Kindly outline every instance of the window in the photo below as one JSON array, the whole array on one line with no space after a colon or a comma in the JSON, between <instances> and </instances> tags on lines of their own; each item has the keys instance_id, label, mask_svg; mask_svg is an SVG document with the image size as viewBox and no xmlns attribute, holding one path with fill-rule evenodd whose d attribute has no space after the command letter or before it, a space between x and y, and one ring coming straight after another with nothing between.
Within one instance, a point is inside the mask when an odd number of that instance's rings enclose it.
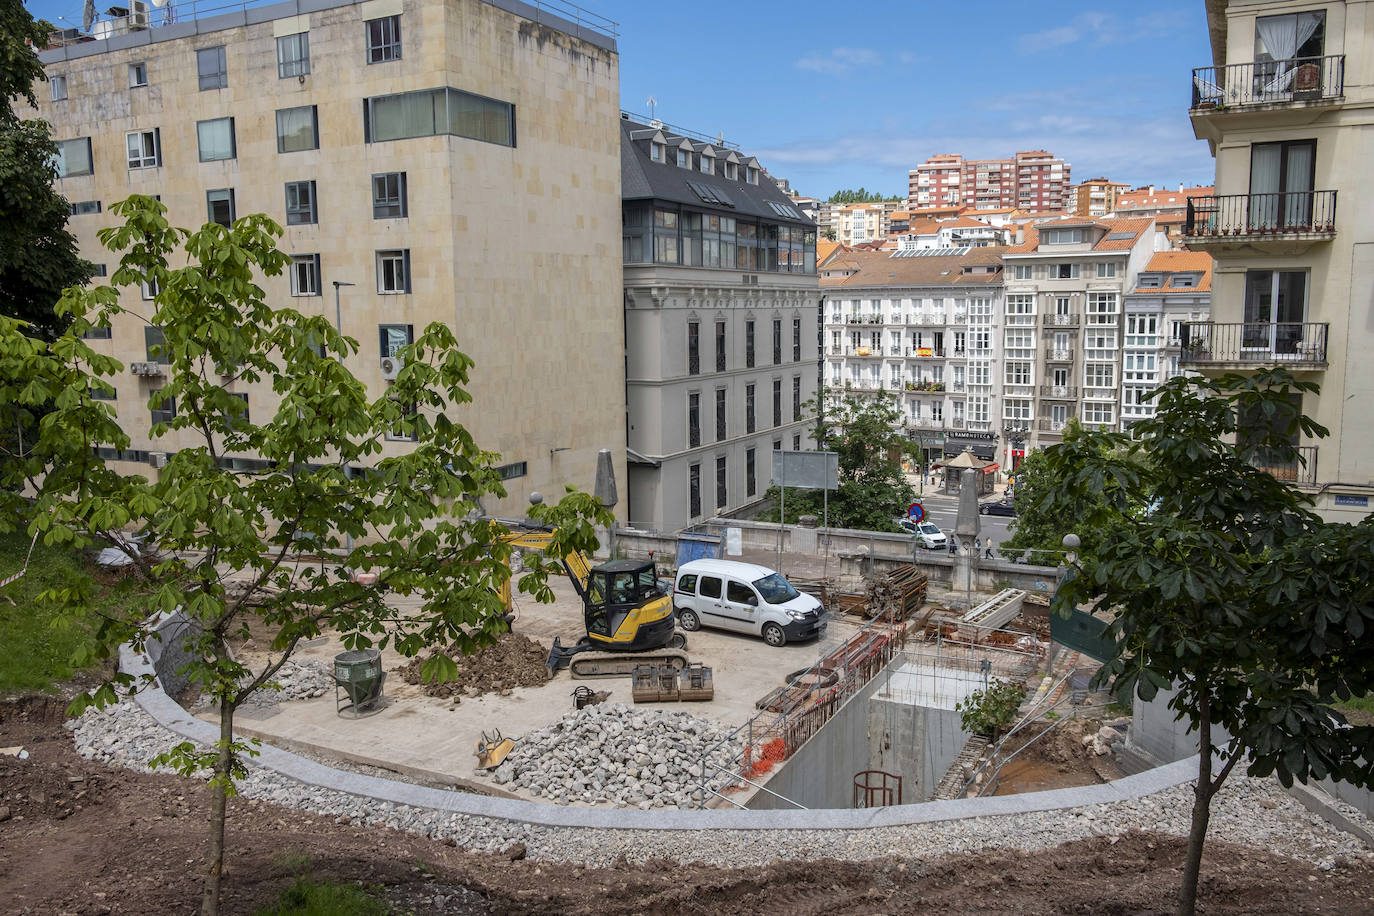
<instances>
[{"instance_id":1,"label":"window","mask_svg":"<svg viewBox=\"0 0 1374 916\"><path fill-rule=\"evenodd\" d=\"M1042 244L1066 244L1081 243L1083 239L1083 229L1052 229L1044 231L1042 238Z\"/></svg>"},{"instance_id":2,"label":"window","mask_svg":"<svg viewBox=\"0 0 1374 916\"><path fill-rule=\"evenodd\" d=\"M1114 422L1114 411L1115 405L1108 403L1085 402L1083 406L1083 419L1085 423L1110 424Z\"/></svg>"},{"instance_id":3,"label":"window","mask_svg":"<svg viewBox=\"0 0 1374 916\"><path fill-rule=\"evenodd\" d=\"M130 88L135 88L146 87L148 83L147 68L146 61L128 64L128 84Z\"/></svg>"},{"instance_id":4,"label":"window","mask_svg":"<svg viewBox=\"0 0 1374 916\"><path fill-rule=\"evenodd\" d=\"M800 361L802 357L801 354L801 327L802 323L800 318L794 318L792 325L792 335L793 361Z\"/></svg>"},{"instance_id":5,"label":"window","mask_svg":"<svg viewBox=\"0 0 1374 916\"><path fill-rule=\"evenodd\" d=\"M97 326L93 327L81 335L83 339L93 340L98 339L112 339L112 329L108 326Z\"/></svg>"},{"instance_id":6,"label":"window","mask_svg":"<svg viewBox=\"0 0 1374 916\"><path fill-rule=\"evenodd\" d=\"M399 218L408 216L407 203L406 175L403 171L372 175L373 214L375 219Z\"/></svg>"},{"instance_id":7,"label":"window","mask_svg":"<svg viewBox=\"0 0 1374 916\"><path fill-rule=\"evenodd\" d=\"M1162 285L1162 277L1158 274L1140 274L1137 286L1142 289L1149 288L1160 288Z\"/></svg>"},{"instance_id":8,"label":"window","mask_svg":"<svg viewBox=\"0 0 1374 916\"><path fill-rule=\"evenodd\" d=\"M155 300L160 291L160 286L156 279L140 283L142 300L151 301Z\"/></svg>"},{"instance_id":9,"label":"window","mask_svg":"<svg viewBox=\"0 0 1374 916\"><path fill-rule=\"evenodd\" d=\"M1013 399L1009 398L1004 401L1004 420L1027 422L1031 419L1032 412L1031 401L1024 399Z\"/></svg>"},{"instance_id":10,"label":"window","mask_svg":"<svg viewBox=\"0 0 1374 916\"><path fill-rule=\"evenodd\" d=\"M678 234L678 214L672 211L655 210L653 231L654 261L660 263L677 264L680 260L680 252Z\"/></svg>"},{"instance_id":11,"label":"window","mask_svg":"<svg viewBox=\"0 0 1374 916\"><path fill-rule=\"evenodd\" d=\"M215 189L207 191L207 220L212 223L217 223L226 227L230 227L236 217L234 193L233 189Z\"/></svg>"},{"instance_id":12,"label":"window","mask_svg":"<svg viewBox=\"0 0 1374 916\"><path fill-rule=\"evenodd\" d=\"M413 325L389 324L379 325L379 337L380 357L389 358L397 357L403 348L413 343Z\"/></svg>"},{"instance_id":13,"label":"window","mask_svg":"<svg viewBox=\"0 0 1374 916\"><path fill-rule=\"evenodd\" d=\"M718 320L715 324L715 365L717 373L726 371L726 323Z\"/></svg>"},{"instance_id":14,"label":"window","mask_svg":"<svg viewBox=\"0 0 1374 916\"><path fill-rule=\"evenodd\" d=\"M780 365L782 361L781 352L782 354L781 319L773 319L772 324L773 340L773 365Z\"/></svg>"},{"instance_id":15,"label":"window","mask_svg":"<svg viewBox=\"0 0 1374 916\"><path fill-rule=\"evenodd\" d=\"M446 134L512 147L516 145L514 106L509 103L472 94L448 87L375 97L364 100L364 116L365 138L368 143Z\"/></svg>"},{"instance_id":16,"label":"window","mask_svg":"<svg viewBox=\"0 0 1374 916\"><path fill-rule=\"evenodd\" d=\"M107 265L102 263L103 264L92 264L92 277L103 277L107 276Z\"/></svg>"},{"instance_id":17,"label":"window","mask_svg":"<svg viewBox=\"0 0 1374 916\"><path fill-rule=\"evenodd\" d=\"M171 396L161 397L161 389L154 389L150 394L150 413L152 425L171 423L176 415L176 405L175 398Z\"/></svg>"},{"instance_id":18,"label":"window","mask_svg":"<svg viewBox=\"0 0 1374 916\"><path fill-rule=\"evenodd\" d=\"M317 254L291 255L291 296L321 296L320 269L320 256Z\"/></svg>"},{"instance_id":19,"label":"window","mask_svg":"<svg viewBox=\"0 0 1374 916\"><path fill-rule=\"evenodd\" d=\"M1088 363L1085 367L1085 373L1084 382L1085 388L1114 388L1116 383L1115 372L1115 365L1108 363Z\"/></svg>"},{"instance_id":20,"label":"window","mask_svg":"<svg viewBox=\"0 0 1374 916\"><path fill-rule=\"evenodd\" d=\"M382 294L406 294L411 292L410 277L410 249L377 251L376 256L377 278L377 293Z\"/></svg>"},{"instance_id":21,"label":"window","mask_svg":"<svg viewBox=\"0 0 1374 916\"><path fill-rule=\"evenodd\" d=\"M1050 279L1075 279L1079 278L1080 272L1080 265L1076 263L1063 263L1061 264L1051 264L1049 275Z\"/></svg>"},{"instance_id":22,"label":"window","mask_svg":"<svg viewBox=\"0 0 1374 916\"><path fill-rule=\"evenodd\" d=\"M500 466L496 469L501 480L515 479L527 475L527 462L522 461L505 464Z\"/></svg>"},{"instance_id":23,"label":"window","mask_svg":"<svg viewBox=\"0 0 1374 916\"><path fill-rule=\"evenodd\" d=\"M111 401L117 400L117 390L112 387L108 388L97 386L92 386L89 390L89 397L94 400Z\"/></svg>"},{"instance_id":24,"label":"window","mask_svg":"<svg viewBox=\"0 0 1374 916\"><path fill-rule=\"evenodd\" d=\"M727 493L727 460L725 456L716 457L716 502L717 508L723 508L728 504ZM731 582L730 587L735 587L737 583Z\"/></svg>"},{"instance_id":25,"label":"window","mask_svg":"<svg viewBox=\"0 0 1374 916\"><path fill-rule=\"evenodd\" d=\"M757 168L751 166L746 168L746 179L749 184L758 185L759 171Z\"/></svg>"},{"instance_id":26,"label":"window","mask_svg":"<svg viewBox=\"0 0 1374 916\"><path fill-rule=\"evenodd\" d=\"M691 464L689 468L689 517L694 518L702 515L701 502L701 473L699 464ZM703 578L701 585L701 593L705 595L708 583L714 584L715 597L720 597L720 579Z\"/></svg>"},{"instance_id":27,"label":"window","mask_svg":"<svg viewBox=\"0 0 1374 916\"><path fill-rule=\"evenodd\" d=\"M303 106L294 108L277 110L276 115L277 142L278 152L282 153L315 149L319 148L318 137L317 106Z\"/></svg>"},{"instance_id":28,"label":"window","mask_svg":"<svg viewBox=\"0 0 1374 916\"><path fill-rule=\"evenodd\" d=\"M1033 267L1030 265L1014 265L1014 279L1023 280L1027 280L1032 279Z\"/></svg>"},{"instance_id":29,"label":"window","mask_svg":"<svg viewBox=\"0 0 1374 916\"><path fill-rule=\"evenodd\" d=\"M701 442L700 410L700 394L692 391L688 396L687 422L688 430L688 448L694 448L700 446Z\"/></svg>"},{"instance_id":30,"label":"window","mask_svg":"<svg viewBox=\"0 0 1374 916\"><path fill-rule=\"evenodd\" d=\"M746 450L746 496L751 497L756 495L757 488L756 483L756 449L752 447Z\"/></svg>"},{"instance_id":31,"label":"window","mask_svg":"<svg viewBox=\"0 0 1374 916\"><path fill-rule=\"evenodd\" d=\"M1308 288L1308 275L1306 271L1251 270L1246 272L1246 278L1241 347L1248 351L1267 350L1271 352L1289 354L1297 352L1303 336Z\"/></svg>"},{"instance_id":32,"label":"window","mask_svg":"<svg viewBox=\"0 0 1374 916\"><path fill-rule=\"evenodd\" d=\"M800 451L801 447L801 438L800 434L794 434L792 441L792 451Z\"/></svg>"},{"instance_id":33,"label":"window","mask_svg":"<svg viewBox=\"0 0 1374 916\"><path fill-rule=\"evenodd\" d=\"M1285 91L1291 87L1291 81L1285 83L1285 78L1293 69L1283 65L1296 59L1321 57L1324 52L1324 10L1284 15L1257 17L1255 29L1255 79L1267 92Z\"/></svg>"},{"instance_id":34,"label":"window","mask_svg":"<svg viewBox=\"0 0 1374 916\"><path fill-rule=\"evenodd\" d=\"M93 174L93 163L91 151L91 141L89 136L71 140L59 141L55 144L57 151L55 167L59 178L73 177Z\"/></svg>"},{"instance_id":35,"label":"window","mask_svg":"<svg viewBox=\"0 0 1374 916\"><path fill-rule=\"evenodd\" d=\"M1310 227L1313 223L1312 214L1316 141L1311 139L1252 144L1251 151L1248 226L1253 231Z\"/></svg>"},{"instance_id":36,"label":"window","mask_svg":"<svg viewBox=\"0 0 1374 916\"><path fill-rule=\"evenodd\" d=\"M50 86L51 101L60 101L68 98L67 83L67 79L65 75L53 75L48 78Z\"/></svg>"},{"instance_id":37,"label":"window","mask_svg":"<svg viewBox=\"0 0 1374 916\"><path fill-rule=\"evenodd\" d=\"M200 162L236 159L234 119L230 117L196 122Z\"/></svg>"},{"instance_id":38,"label":"window","mask_svg":"<svg viewBox=\"0 0 1374 916\"><path fill-rule=\"evenodd\" d=\"M1013 386L1031 386L1031 363L1022 361L1009 361L1005 362L1005 384Z\"/></svg>"},{"instance_id":39,"label":"window","mask_svg":"<svg viewBox=\"0 0 1374 916\"><path fill-rule=\"evenodd\" d=\"M691 169L691 153L685 149L679 148L676 152L676 163L678 167Z\"/></svg>"},{"instance_id":40,"label":"window","mask_svg":"<svg viewBox=\"0 0 1374 916\"><path fill-rule=\"evenodd\" d=\"M276 38L278 69L279 78L299 77L310 73L308 31L289 35Z\"/></svg>"},{"instance_id":41,"label":"window","mask_svg":"<svg viewBox=\"0 0 1374 916\"><path fill-rule=\"evenodd\" d=\"M1117 264L1113 262L1103 262L1097 264L1097 278L1114 278L1117 274Z\"/></svg>"},{"instance_id":42,"label":"window","mask_svg":"<svg viewBox=\"0 0 1374 916\"><path fill-rule=\"evenodd\" d=\"M163 332L160 327L152 326L145 326L144 330L145 342L145 356L147 361L167 365L171 363L171 356L167 349Z\"/></svg>"},{"instance_id":43,"label":"window","mask_svg":"<svg viewBox=\"0 0 1374 916\"><path fill-rule=\"evenodd\" d=\"M716 423L716 441L724 441L727 437L727 418L726 413L727 407L726 388L717 388L715 395Z\"/></svg>"},{"instance_id":44,"label":"window","mask_svg":"<svg viewBox=\"0 0 1374 916\"><path fill-rule=\"evenodd\" d=\"M102 206L100 201L97 200L93 201L83 201L70 203L70 214L74 216L81 215L97 214L102 212Z\"/></svg>"},{"instance_id":45,"label":"window","mask_svg":"<svg viewBox=\"0 0 1374 916\"><path fill-rule=\"evenodd\" d=\"M696 375L700 373L699 332L699 322L689 321L687 325L687 371L689 375Z\"/></svg>"},{"instance_id":46,"label":"window","mask_svg":"<svg viewBox=\"0 0 1374 916\"><path fill-rule=\"evenodd\" d=\"M160 128L149 131L137 131L126 134L127 158L128 169L136 169L156 167L160 165Z\"/></svg>"},{"instance_id":47,"label":"window","mask_svg":"<svg viewBox=\"0 0 1374 916\"><path fill-rule=\"evenodd\" d=\"M756 385L751 383L746 385L745 409L746 417L746 434L753 434L756 430Z\"/></svg>"},{"instance_id":48,"label":"window","mask_svg":"<svg viewBox=\"0 0 1374 916\"><path fill-rule=\"evenodd\" d=\"M782 425L782 383L781 379L774 379L772 383L773 407L773 426L777 427Z\"/></svg>"},{"instance_id":49,"label":"window","mask_svg":"<svg viewBox=\"0 0 1374 916\"><path fill-rule=\"evenodd\" d=\"M802 417L801 376L794 376L792 380L793 421L800 421Z\"/></svg>"},{"instance_id":50,"label":"window","mask_svg":"<svg viewBox=\"0 0 1374 916\"><path fill-rule=\"evenodd\" d=\"M746 368L755 368L755 321L752 319L748 319L745 324L746 339L745 344Z\"/></svg>"},{"instance_id":51,"label":"window","mask_svg":"<svg viewBox=\"0 0 1374 916\"><path fill-rule=\"evenodd\" d=\"M200 91L227 88L227 67L225 49L223 45L215 47L197 50L197 62L199 82Z\"/></svg>"},{"instance_id":52,"label":"window","mask_svg":"<svg viewBox=\"0 0 1374 916\"><path fill-rule=\"evenodd\" d=\"M247 393L230 393L231 397L240 403L238 404L231 403L223 413L222 417L227 431L238 431L244 429L250 422L250 415Z\"/></svg>"},{"instance_id":53,"label":"window","mask_svg":"<svg viewBox=\"0 0 1374 916\"><path fill-rule=\"evenodd\" d=\"M1116 293L1088 293L1086 320L1088 324L1115 324L1118 319L1118 299Z\"/></svg>"},{"instance_id":54,"label":"window","mask_svg":"<svg viewBox=\"0 0 1374 916\"><path fill-rule=\"evenodd\" d=\"M316 183L312 181L299 181L285 183L286 211L286 225L294 225L315 224L318 219L316 203Z\"/></svg>"},{"instance_id":55,"label":"window","mask_svg":"<svg viewBox=\"0 0 1374 916\"><path fill-rule=\"evenodd\" d=\"M413 401L404 402L399 398L392 397L400 408L401 416L396 420L396 425L387 430L385 438L390 441L410 442L415 440L415 426L413 418L417 415L417 406Z\"/></svg>"},{"instance_id":56,"label":"window","mask_svg":"<svg viewBox=\"0 0 1374 916\"><path fill-rule=\"evenodd\" d=\"M726 161L723 166L723 171L724 177L730 180L738 180L738 175L737 162ZM751 490L750 495L754 495Z\"/></svg>"},{"instance_id":57,"label":"window","mask_svg":"<svg viewBox=\"0 0 1374 916\"><path fill-rule=\"evenodd\" d=\"M699 156L700 162L700 172L709 175L714 175L714 157L706 154Z\"/></svg>"},{"instance_id":58,"label":"window","mask_svg":"<svg viewBox=\"0 0 1374 916\"><path fill-rule=\"evenodd\" d=\"M402 54L400 20L399 14L366 21L367 60L369 64L386 62L401 59Z\"/></svg>"},{"instance_id":59,"label":"window","mask_svg":"<svg viewBox=\"0 0 1374 916\"><path fill-rule=\"evenodd\" d=\"M650 146L650 150L651 160L657 162L663 162L665 158L665 144L655 141L651 141Z\"/></svg>"},{"instance_id":60,"label":"window","mask_svg":"<svg viewBox=\"0 0 1374 916\"><path fill-rule=\"evenodd\" d=\"M1191 288L1196 286L1197 278L1197 274L1176 274L1171 279L1171 286L1174 288Z\"/></svg>"}]
</instances>

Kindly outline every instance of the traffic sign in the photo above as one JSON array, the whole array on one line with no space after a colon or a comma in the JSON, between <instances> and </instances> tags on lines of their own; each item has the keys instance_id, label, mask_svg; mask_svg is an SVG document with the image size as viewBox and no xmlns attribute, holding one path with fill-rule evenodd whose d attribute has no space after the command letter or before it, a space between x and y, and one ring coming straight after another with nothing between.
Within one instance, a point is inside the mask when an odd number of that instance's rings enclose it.
<instances>
[{"instance_id":1,"label":"traffic sign","mask_svg":"<svg viewBox=\"0 0 1374 916\"><path fill-rule=\"evenodd\" d=\"M914 522L919 523L924 520L926 512L919 502L914 502L909 506L908 513L909 518Z\"/></svg>"}]
</instances>

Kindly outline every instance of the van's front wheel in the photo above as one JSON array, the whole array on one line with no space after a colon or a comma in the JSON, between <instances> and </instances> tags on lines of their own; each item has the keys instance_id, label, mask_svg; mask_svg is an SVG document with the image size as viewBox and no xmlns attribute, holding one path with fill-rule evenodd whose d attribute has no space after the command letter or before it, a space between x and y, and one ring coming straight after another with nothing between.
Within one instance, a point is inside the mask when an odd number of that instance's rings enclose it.
<instances>
[{"instance_id":1,"label":"van's front wheel","mask_svg":"<svg viewBox=\"0 0 1374 916\"><path fill-rule=\"evenodd\" d=\"M764 639L767 644L774 647L780 647L786 644L786 636L782 628L778 625L774 623L769 623L764 626L762 633Z\"/></svg>"}]
</instances>

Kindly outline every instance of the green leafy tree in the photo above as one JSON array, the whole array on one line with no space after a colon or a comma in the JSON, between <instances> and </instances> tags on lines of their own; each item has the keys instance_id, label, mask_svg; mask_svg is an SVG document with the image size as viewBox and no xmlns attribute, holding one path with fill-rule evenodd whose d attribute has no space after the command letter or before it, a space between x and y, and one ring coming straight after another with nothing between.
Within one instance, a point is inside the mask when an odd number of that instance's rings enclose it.
<instances>
[{"instance_id":1,"label":"green leafy tree","mask_svg":"<svg viewBox=\"0 0 1374 916\"><path fill-rule=\"evenodd\" d=\"M79 257L75 240L66 228L70 204L53 189L55 148L44 120L21 120L14 109L17 102L36 105L33 84L47 79L34 48L44 46L52 29L47 22L35 21L19 0L0 0L0 314L24 319L39 335L52 340L62 325L53 308L65 287L87 281L93 268Z\"/></svg>"},{"instance_id":2,"label":"green leafy tree","mask_svg":"<svg viewBox=\"0 0 1374 916\"><path fill-rule=\"evenodd\" d=\"M896 201L905 199L899 195L885 196L878 192L871 192L862 187L858 189L845 189L839 190L832 194L828 202L834 204L869 203L873 202Z\"/></svg>"},{"instance_id":3,"label":"green leafy tree","mask_svg":"<svg viewBox=\"0 0 1374 916\"><path fill-rule=\"evenodd\" d=\"M985 689L975 691L956 704L956 710L960 713L961 725L964 730L996 738L1014 721L1021 704L1028 693L1024 685L1001 679L995 679Z\"/></svg>"},{"instance_id":4,"label":"green leafy tree","mask_svg":"<svg viewBox=\"0 0 1374 916\"><path fill-rule=\"evenodd\" d=\"M1116 614L1105 635L1116 642L1116 654L1099 669L1098 684L1112 682L1121 702L1150 699L1167 686L1176 691L1168 704L1197 731L1200 749L1190 836L1177 912L1193 913L1211 800L1238 763L1255 776L1274 774L1285 784L1328 777L1367 786L1374 782L1374 727L1349 727L1333 703L1374 689L1374 518L1353 526L1325 522L1310 510L1310 498L1282 479L1302 465L1295 441L1323 437L1327 431L1294 408L1296 397L1317 395L1317 386L1277 369L1245 377L1230 374L1214 380L1175 378L1158 390L1156 417L1133 424L1129 434L1090 432L1047 450L1049 471L1057 482L1048 506L1079 514L1081 492L1102 493L1077 530L1106 532L1068 573L1054 601L1057 614L1093 600Z\"/></svg>"},{"instance_id":5,"label":"green leafy tree","mask_svg":"<svg viewBox=\"0 0 1374 916\"><path fill-rule=\"evenodd\" d=\"M219 707L221 737L212 749L186 743L158 759L187 774L209 769L211 814L202 913L218 913L227 801L253 749L232 734L235 711L253 691L268 687L298 644L332 629L348 648L391 647L408 657L435 645L458 644L467 652L503 631L498 587L511 576L504 528L480 515L479 498L504 495L493 454L482 450L455 417L470 400L465 388L472 365L445 324L431 324L402 354L406 364L392 387L374 397L342 361L359 350L356 340L340 337L328 319L270 306L257 279L281 274L289 259L275 246L282 229L262 214L243 217L229 229L211 223L195 233L168 225L161 203L135 196L111 208L124 224L101 231L102 242L123 256L110 286L67 289L59 305L71 326L52 343L31 335L21 321L0 317L0 420L49 404L36 444L8 464L7 485L26 484L36 496L27 523L48 544L118 546L156 588L156 609L183 612L194 622L185 672ZM176 437L166 467L152 480L105 465L95 449L128 447L130 440L109 402L91 398L123 365L89 348L82 332L117 321L143 320L119 305L116 289L142 283L157 284L151 323L162 330L165 379L146 404L174 415L153 427L152 438ZM592 526L610 518L589 494L576 492L531 514L558 529L549 556L596 546ZM151 637L146 609L122 615L103 608L93 656L107 656L126 641L141 649ZM230 640L247 637L251 620L274 633L267 662L253 667L229 653ZM90 603L88 591L75 582L40 596L74 614ZM521 590L549 602L548 563L532 556L535 569L518 583ZM387 605L381 589L358 584L356 573L377 570L380 588L418 600L402 615ZM238 392L249 386L272 391L276 406L251 416ZM73 704L73 712L117 699L116 684L107 684ZM253 455L267 467L250 473L229 469L229 455ZM424 666L427 679L453 674L453 661L438 654ZM301 564L300 545L338 557L334 564ZM382 456L389 433L413 441L404 454ZM27 504L11 504L0 525L10 523ZM137 548L133 534L145 535L152 550ZM226 589L230 574L245 587ZM135 687L125 674L117 686Z\"/></svg>"}]
</instances>

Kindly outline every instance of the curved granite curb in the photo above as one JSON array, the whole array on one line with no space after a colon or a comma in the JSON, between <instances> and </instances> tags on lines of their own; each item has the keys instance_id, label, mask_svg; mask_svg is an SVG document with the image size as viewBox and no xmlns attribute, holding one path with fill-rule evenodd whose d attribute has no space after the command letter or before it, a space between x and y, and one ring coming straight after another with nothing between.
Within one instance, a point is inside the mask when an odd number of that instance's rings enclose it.
<instances>
[{"instance_id":1,"label":"curved granite curb","mask_svg":"<svg viewBox=\"0 0 1374 916\"><path fill-rule=\"evenodd\" d=\"M398 804L458 814L522 822L546 827L657 830L753 830L866 829L1073 808L1124 801L1149 795L1194 780L1197 768L1195 756L1110 783L1016 795L942 801L864 809L646 811L636 809L582 808L461 793L338 770L263 743L251 766L266 768L301 783ZM216 726L195 718L155 685L137 693L136 703L164 727L185 738L210 746L219 738ZM137 677L155 672L146 658L126 646L121 648L121 669Z\"/></svg>"}]
</instances>

